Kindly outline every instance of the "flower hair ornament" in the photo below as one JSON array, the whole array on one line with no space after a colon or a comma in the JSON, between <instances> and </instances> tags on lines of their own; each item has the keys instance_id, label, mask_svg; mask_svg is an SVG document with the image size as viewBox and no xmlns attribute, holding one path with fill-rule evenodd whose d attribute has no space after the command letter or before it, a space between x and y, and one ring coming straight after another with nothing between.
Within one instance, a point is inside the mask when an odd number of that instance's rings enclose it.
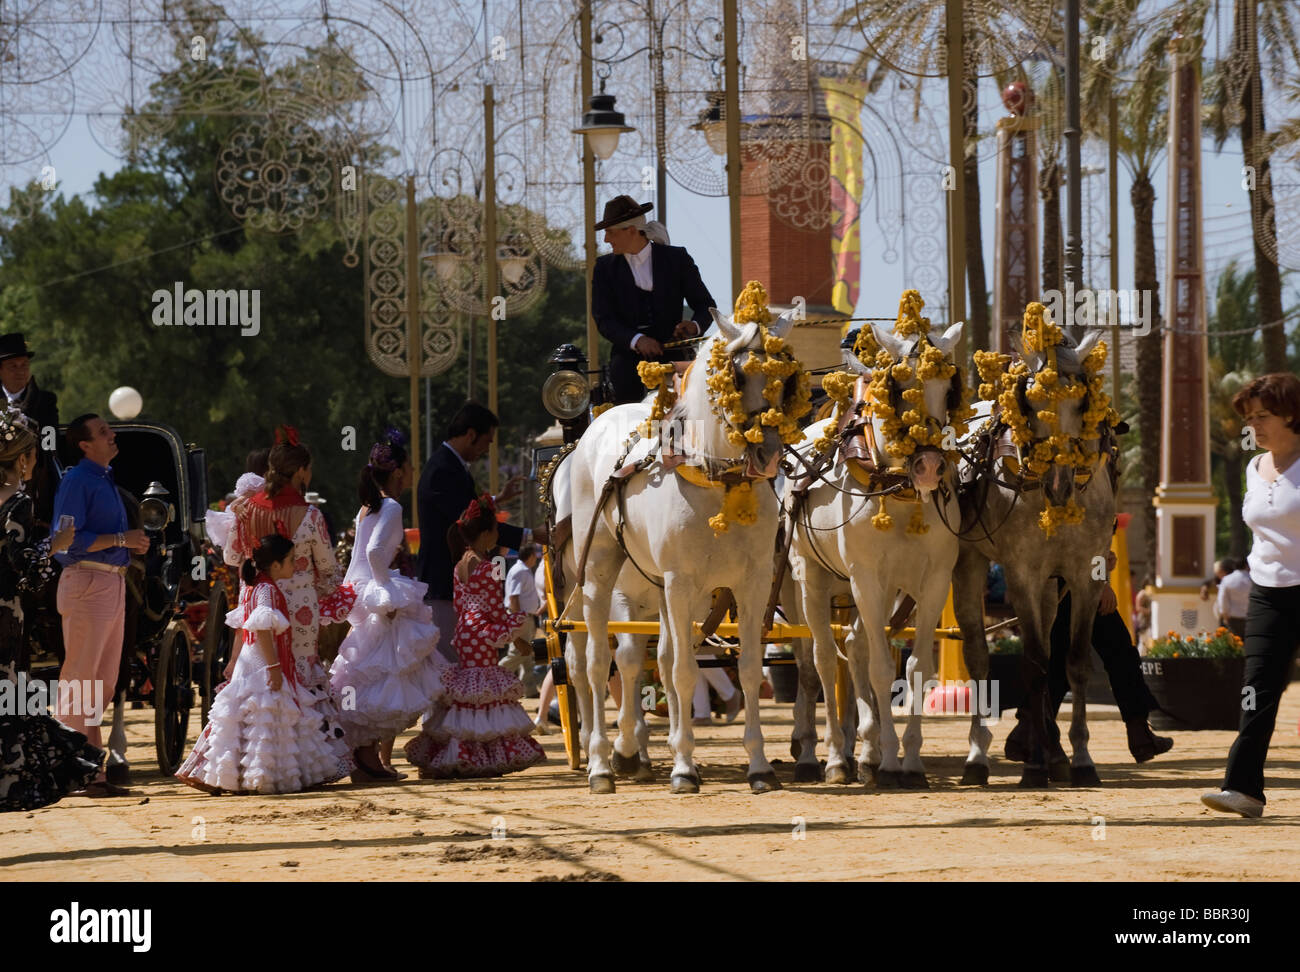
<instances>
[{"instance_id":1,"label":"flower hair ornament","mask_svg":"<svg viewBox=\"0 0 1300 972\"><path fill-rule=\"evenodd\" d=\"M491 495L486 493L472 500L458 521L462 525L467 525L483 516L485 511L490 513L495 520L496 508Z\"/></svg>"},{"instance_id":2,"label":"flower hair ornament","mask_svg":"<svg viewBox=\"0 0 1300 972\"><path fill-rule=\"evenodd\" d=\"M13 406L7 406L0 414L0 442L13 442L21 431L26 431L36 436L37 431L32 422L21 410Z\"/></svg>"},{"instance_id":3,"label":"flower hair ornament","mask_svg":"<svg viewBox=\"0 0 1300 972\"><path fill-rule=\"evenodd\" d=\"M368 466L373 470L388 472L396 469L397 463L393 455L393 447L406 447L406 436L398 429L390 426L372 448L369 455Z\"/></svg>"},{"instance_id":4,"label":"flower hair ornament","mask_svg":"<svg viewBox=\"0 0 1300 972\"><path fill-rule=\"evenodd\" d=\"M274 435L275 441L274 445L281 445L286 444L290 446L295 446L299 445L299 437L297 429L295 427L285 424L276 428Z\"/></svg>"}]
</instances>

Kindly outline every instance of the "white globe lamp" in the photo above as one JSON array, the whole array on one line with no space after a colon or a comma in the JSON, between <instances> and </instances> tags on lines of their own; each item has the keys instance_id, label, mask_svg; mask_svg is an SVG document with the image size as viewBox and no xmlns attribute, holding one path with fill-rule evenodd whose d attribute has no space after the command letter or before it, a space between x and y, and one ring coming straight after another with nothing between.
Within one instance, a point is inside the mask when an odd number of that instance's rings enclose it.
<instances>
[{"instance_id":1,"label":"white globe lamp","mask_svg":"<svg viewBox=\"0 0 1300 972\"><path fill-rule=\"evenodd\" d=\"M143 402L140 393L134 388L127 386L123 386L114 390L109 397L109 409L118 420L128 420L136 418L141 412Z\"/></svg>"}]
</instances>

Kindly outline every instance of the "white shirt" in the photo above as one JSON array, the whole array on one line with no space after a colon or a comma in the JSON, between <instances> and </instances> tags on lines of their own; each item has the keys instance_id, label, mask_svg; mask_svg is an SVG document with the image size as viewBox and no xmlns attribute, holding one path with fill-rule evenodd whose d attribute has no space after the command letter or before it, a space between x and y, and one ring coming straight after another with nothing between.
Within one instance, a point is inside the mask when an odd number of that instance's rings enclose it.
<instances>
[{"instance_id":1,"label":"white shirt","mask_svg":"<svg viewBox=\"0 0 1300 972\"><path fill-rule=\"evenodd\" d=\"M624 255L632 271L637 288L650 292L653 288L652 260L651 256L653 244L648 243L638 253L629 253Z\"/></svg>"},{"instance_id":2,"label":"white shirt","mask_svg":"<svg viewBox=\"0 0 1300 972\"><path fill-rule=\"evenodd\" d=\"M1248 570L1240 569L1227 574L1219 583L1216 601L1216 612L1220 617L1243 618L1247 617L1251 577Z\"/></svg>"},{"instance_id":3,"label":"white shirt","mask_svg":"<svg viewBox=\"0 0 1300 972\"><path fill-rule=\"evenodd\" d=\"M523 561L519 559L508 573L505 584L505 605L509 611L511 596L518 596L519 610L532 614L540 613L541 602L537 595L533 574Z\"/></svg>"},{"instance_id":4,"label":"white shirt","mask_svg":"<svg viewBox=\"0 0 1300 972\"><path fill-rule=\"evenodd\" d=\"M539 558L538 565L534 573L534 583L536 592L538 597L539 605L544 605L546 600L545 593L545 561Z\"/></svg>"},{"instance_id":5,"label":"white shirt","mask_svg":"<svg viewBox=\"0 0 1300 972\"><path fill-rule=\"evenodd\" d=\"M1300 586L1300 461L1295 462L1271 484L1264 481L1257 468L1262 456L1256 456L1247 466L1247 488L1243 503L1243 519L1255 536L1248 560L1251 581L1263 587L1278 588Z\"/></svg>"},{"instance_id":6,"label":"white shirt","mask_svg":"<svg viewBox=\"0 0 1300 972\"><path fill-rule=\"evenodd\" d=\"M7 387L0 385L0 388L3 388L7 399L11 403L16 402L26 390L26 386L17 392L10 392Z\"/></svg>"}]
</instances>

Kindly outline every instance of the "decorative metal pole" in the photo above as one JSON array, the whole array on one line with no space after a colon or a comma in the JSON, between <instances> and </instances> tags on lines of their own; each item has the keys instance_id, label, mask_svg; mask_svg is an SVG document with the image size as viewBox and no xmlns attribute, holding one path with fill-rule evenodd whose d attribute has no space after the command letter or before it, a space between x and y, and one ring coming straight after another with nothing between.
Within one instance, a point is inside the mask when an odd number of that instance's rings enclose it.
<instances>
[{"instance_id":1,"label":"decorative metal pole","mask_svg":"<svg viewBox=\"0 0 1300 972\"><path fill-rule=\"evenodd\" d=\"M583 176L586 321L588 370L592 372L599 372L599 337L592 311L592 288L597 242L594 228L596 207L595 190L595 156L588 137L583 136ZM581 92L583 105L589 105L593 94L592 39L592 17L591 0L583 0L581 11ZM598 375L592 375L593 386L599 379Z\"/></svg>"},{"instance_id":2,"label":"decorative metal pole","mask_svg":"<svg viewBox=\"0 0 1300 972\"><path fill-rule=\"evenodd\" d=\"M1075 295L1083 289L1082 272L1082 230L1080 80L1079 26L1080 16L1080 0L1066 0L1065 25L1065 76L1066 124L1063 132L1066 149L1067 173L1067 237L1065 251L1065 310L1068 320L1055 322L1066 327L1076 341L1082 338L1082 332L1074 328Z\"/></svg>"},{"instance_id":3,"label":"decorative metal pole","mask_svg":"<svg viewBox=\"0 0 1300 972\"><path fill-rule=\"evenodd\" d=\"M1112 323L1111 336L1112 388L1111 397L1115 407L1119 408L1121 379L1121 330L1118 319L1119 263L1118 241L1119 221L1118 194L1119 171L1118 166L1118 140L1119 136L1118 101L1112 83L1108 107L1108 226L1110 311Z\"/></svg>"},{"instance_id":4,"label":"decorative metal pole","mask_svg":"<svg viewBox=\"0 0 1300 972\"><path fill-rule=\"evenodd\" d=\"M1176 35L1170 46L1172 68L1169 92L1168 196L1166 286L1169 304L1164 342L1163 398L1166 427L1179 433L1162 437L1160 482L1155 497L1158 542L1156 585L1152 598L1152 631L1188 634L1214 630L1217 624L1212 601L1201 601L1198 586L1209 574L1214 559L1216 502L1210 482L1208 415L1208 354L1203 267L1199 43Z\"/></svg>"},{"instance_id":5,"label":"decorative metal pole","mask_svg":"<svg viewBox=\"0 0 1300 972\"><path fill-rule=\"evenodd\" d=\"M948 194L948 205L949 323L965 321L966 309L965 213L964 158L965 154L963 117L964 83L964 41L963 0L946 0L947 60L949 115L949 136L951 189ZM964 335L959 352L959 360L964 360L966 343Z\"/></svg>"},{"instance_id":6,"label":"decorative metal pole","mask_svg":"<svg viewBox=\"0 0 1300 972\"><path fill-rule=\"evenodd\" d=\"M1003 103L1012 114L997 122L997 180L992 323L990 342L994 351L1005 352L1011 350L1007 335L1020 329L1026 304L1038 298L1038 218L1037 193L1036 116L1032 111L1033 93L1024 82L1013 82L1002 92Z\"/></svg>"},{"instance_id":7,"label":"decorative metal pole","mask_svg":"<svg viewBox=\"0 0 1300 972\"><path fill-rule=\"evenodd\" d=\"M726 306L730 306L743 289L741 254L740 185L741 165L738 39L738 19L737 0L724 0L724 42L725 118L728 161L726 170L729 208L731 281L732 292Z\"/></svg>"},{"instance_id":8,"label":"decorative metal pole","mask_svg":"<svg viewBox=\"0 0 1300 972\"><path fill-rule=\"evenodd\" d=\"M488 408L496 415L498 407L497 368L497 324L494 302L499 295L499 284L497 272L497 223L493 84L484 84L484 137L485 141L483 246L484 250L484 302L487 319ZM494 436L489 451L489 491L495 495L499 486L498 453L499 442Z\"/></svg>"},{"instance_id":9,"label":"decorative metal pole","mask_svg":"<svg viewBox=\"0 0 1300 972\"><path fill-rule=\"evenodd\" d=\"M414 175L407 175L406 184L406 279L407 317L407 363L409 370L410 443L412 470L420 470L419 441L420 424L419 415L419 377L421 370L421 325L420 310L421 276L419 226ZM412 502L412 525L418 528L418 504Z\"/></svg>"}]
</instances>

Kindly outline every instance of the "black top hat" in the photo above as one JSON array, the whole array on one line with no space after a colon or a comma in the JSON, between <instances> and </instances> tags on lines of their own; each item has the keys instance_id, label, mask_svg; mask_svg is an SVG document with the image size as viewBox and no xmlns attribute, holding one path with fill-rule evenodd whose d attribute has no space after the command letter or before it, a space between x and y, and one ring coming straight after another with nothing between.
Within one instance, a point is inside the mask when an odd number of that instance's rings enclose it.
<instances>
[{"instance_id":1,"label":"black top hat","mask_svg":"<svg viewBox=\"0 0 1300 972\"><path fill-rule=\"evenodd\" d=\"M598 231L641 215L653 209L653 203L638 204L632 197L625 195L620 195L609 201L605 206L602 220L595 225L594 229Z\"/></svg>"},{"instance_id":2,"label":"black top hat","mask_svg":"<svg viewBox=\"0 0 1300 972\"><path fill-rule=\"evenodd\" d=\"M12 333L0 335L0 361L6 360L17 357L23 357L34 358L34 353L27 348L23 334L19 333Z\"/></svg>"}]
</instances>

